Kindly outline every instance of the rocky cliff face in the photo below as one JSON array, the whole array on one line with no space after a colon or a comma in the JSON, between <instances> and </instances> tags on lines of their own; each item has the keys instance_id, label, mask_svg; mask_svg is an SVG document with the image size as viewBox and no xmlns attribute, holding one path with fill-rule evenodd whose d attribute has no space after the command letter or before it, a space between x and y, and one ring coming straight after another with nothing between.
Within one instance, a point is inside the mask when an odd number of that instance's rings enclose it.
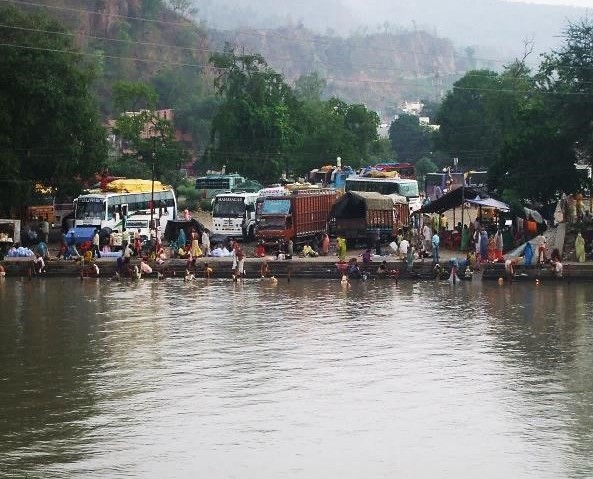
<instances>
[{"instance_id":1,"label":"rocky cliff face","mask_svg":"<svg viewBox=\"0 0 593 479\"><path fill-rule=\"evenodd\" d=\"M305 73L318 72L327 80L326 96L338 96L348 102L365 103L368 107L382 111L388 116L395 112L395 106L404 99L412 100L423 99L437 100L459 75L473 66L466 56L457 52L451 41L419 30L405 31L386 27L384 32L371 34L361 31L348 37L316 33L297 23L275 29L208 31L191 24L153 0L58 0L47 3L46 12L56 17L78 34L78 43L81 48L105 53L103 85L99 89L99 95L108 95L110 79L119 79L148 81L153 75L173 64L207 65L211 51L221 50L226 41L235 44L239 50L262 54L272 68L282 73L290 83Z\"/></svg>"},{"instance_id":2,"label":"rocky cliff face","mask_svg":"<svg viewBox=\"0 0 593 479\"><path fill-rule=\"evenodd\" d=\"M210 37L216 48L221 48L225 41L251 52L261 53L273 69L283 73L288 81L293 81L303 74L318 72L328 81L327 94L337 96L349 102L362 102L375 109L385 110L405 99L428 98L434 100L439 97L444 87L458 77L460 73L468 69L468 60L458 53L449 40L438 38L425 32L381 33L366 35L361 34L346 38L318 35L300 26L266 30L247 30L220 32L210 31Z\"/></svg>"}]
</instances>

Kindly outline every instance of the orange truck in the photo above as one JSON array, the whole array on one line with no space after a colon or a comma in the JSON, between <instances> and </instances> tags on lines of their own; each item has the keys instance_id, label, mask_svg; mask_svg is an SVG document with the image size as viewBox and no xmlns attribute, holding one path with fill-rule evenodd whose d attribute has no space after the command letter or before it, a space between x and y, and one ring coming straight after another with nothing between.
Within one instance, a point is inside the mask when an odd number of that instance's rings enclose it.
<instances>
[{"instance_id":1,"label":"orange truck","mask_svg":"<svg viewBox=\"0 0 593 479\"><path fill-rule=\"evenodd\" d=\"M333 189L315 188L289 191L283 195L264 196L257 212L256 225L256 238L262 241L267 245L271 245L281 241L293 241L294 245L301 245L318 238L327 230L329 213L337 197L337 192Z\"/></svg>"}]
</instances>

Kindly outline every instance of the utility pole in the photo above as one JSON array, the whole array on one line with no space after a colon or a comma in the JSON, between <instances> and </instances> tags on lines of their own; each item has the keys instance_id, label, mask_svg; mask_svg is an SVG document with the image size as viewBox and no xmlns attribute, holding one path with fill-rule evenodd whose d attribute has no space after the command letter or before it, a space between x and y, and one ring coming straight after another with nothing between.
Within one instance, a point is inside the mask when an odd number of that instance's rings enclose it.
<instances>
[{"instance_id":1,"label":"utility pole","mask_svg":"<svg viewBox=\"0 0 593 479\"><path fill-rule=\"evenodd\" d=\"M155 228L154 223L153 214L154 216L154 192L155 172L156 150L156 137L153 137L152 141L153 145L152 152L152 173L151 194L151 198L150 209L151 207L150 216L150 223L149 230Z\"/></svg>"}]
</instances>

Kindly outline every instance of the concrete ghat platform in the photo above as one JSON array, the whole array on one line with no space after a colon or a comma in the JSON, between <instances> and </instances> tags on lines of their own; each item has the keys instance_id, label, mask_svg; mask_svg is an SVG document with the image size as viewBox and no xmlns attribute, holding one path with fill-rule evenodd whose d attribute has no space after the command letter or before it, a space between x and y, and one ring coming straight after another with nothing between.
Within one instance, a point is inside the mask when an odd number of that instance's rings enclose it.
<instances>
[{"instance_id":1,"label":"concrete ghat platform","mask_svg":"<svg viewBox=\"0 0 593 479\"><path fill-rule=\"evenodd\" d=\"M515 265L514 270L515 275L513 281L520 280L525 280L548 279L556 281L565 282L575 281L576 282L593 282L593 263L582 263L570 262L568 263L563 263L563 273L562 277L557 277L553 274L549 265L532 265L528 266L522 265ZM482 280L497 280L500 278L507 279L504 264L500 263L482 265Z\"/></svg>"},{"instance_id":2,"label":"concrete ghat platform","mask_svg":"<svg viewBox=\"0 0 593 479\"><path fill-rule=\"evenodd\" d=\"M290 260L279 261L270 259L250 258L245 259L245 271L248 278L260 277L262 265L266 261L269 271L268 275L280 278L337 278L342 277L338 270L336 257L320 257L318 258L294 258ZM407 271L405 263L393 257L385 257L367 264L358 263L362 271L366 272L371 276L375 276L382 259L386 259L388 269L400 271L398 277L402 279L434 279L433 267L430 261L415 263L412 271ZM90 264L81 265L80 261L58 260L53 260L46 263L46 272L39 276L46 277L75 277L86 276L93 277L97 276L94 266ZM217 278L230 278L232 274L232 260L228 258L199 258L191 272L196 277L203 277L206 263L213 271L210 277ZM11 258L0 263L5 267L7 277L20 277L35 276L33 272L33 264L31 258ZM153 277L158 272L167 277L184 278L187 266L186 260L176 259L171 259L160 265L152 262L148 263L153 269ZM99 277L111 278L116 274L116 261L112 258L100 258L93 263L99 267ZM132 268L141 262L133 257L129 264Z\"/></svg>"}]
</instances>

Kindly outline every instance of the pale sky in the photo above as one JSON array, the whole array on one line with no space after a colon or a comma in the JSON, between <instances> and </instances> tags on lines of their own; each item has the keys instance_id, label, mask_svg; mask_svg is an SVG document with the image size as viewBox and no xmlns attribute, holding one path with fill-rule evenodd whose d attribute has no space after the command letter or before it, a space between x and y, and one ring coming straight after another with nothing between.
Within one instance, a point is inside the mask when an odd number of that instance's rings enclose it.
<instances>
[{"instance_id":1,"label":"pale sky","mask_svg":"<svg viewBox=\"0 0 593 479\"><path fill-rule=\"evenodd\" d=\"M593 8L593 0L506 0L509 1L527 3L547 4L554 5L579 6L582 7L589 7Z\"/></svg>"}]
</instances>

